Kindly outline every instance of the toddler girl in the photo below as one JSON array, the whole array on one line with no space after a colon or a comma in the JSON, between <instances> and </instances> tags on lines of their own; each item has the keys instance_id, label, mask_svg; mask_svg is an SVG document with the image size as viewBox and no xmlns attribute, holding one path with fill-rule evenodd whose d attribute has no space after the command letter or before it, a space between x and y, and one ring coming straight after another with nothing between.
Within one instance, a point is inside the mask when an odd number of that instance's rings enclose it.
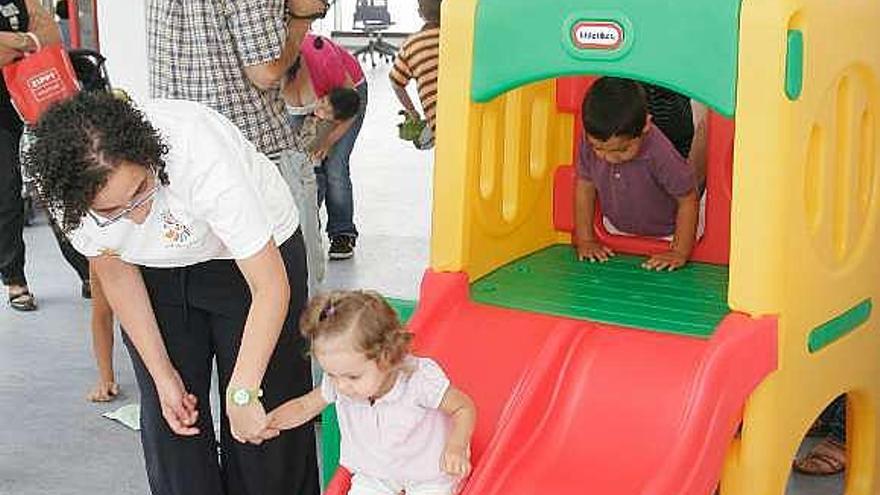
<instances>
[{"instance_id":1,"label":"toddler girl","mask_svg":"<svg viewBox=\"0 0 880 495\"><path fill-rule=\"evenodd\" d=\"M303 313L300 326L302 334L311 342L311 351L324 371L324 379L320 387L301 397L287 401L269 414L269 427L275 429L292 429L314 418L330 403L335 403L341 435L340 464L353 473L350 495L369 494L445 495L454 493L459 479L470 472L469 445L475 421L475 408L470 398L452 385L436 361L410 354L411 334L402 326L393 310L380 295L366 291L336 291L315 297Z\"/></svg>"}]
</instances>

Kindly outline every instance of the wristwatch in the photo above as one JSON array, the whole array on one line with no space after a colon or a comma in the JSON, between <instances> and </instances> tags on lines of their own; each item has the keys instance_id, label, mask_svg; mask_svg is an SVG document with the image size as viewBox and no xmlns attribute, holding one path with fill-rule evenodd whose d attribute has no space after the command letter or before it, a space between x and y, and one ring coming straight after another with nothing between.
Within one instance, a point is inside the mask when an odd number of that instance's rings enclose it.
<instances>
[{"instance_id":1,"label":"wristwatch","mask_svg":"<svg viewBox=\"0 0 880 495\"><path fill-rule=\"evenodd\" d=\"M261 388L252 389L233 387L229 387L227 390L227 394L228 398L234 405L243 407L258 402L259 398L263 396L263 392Z\"/></svg>"}]
</instances>

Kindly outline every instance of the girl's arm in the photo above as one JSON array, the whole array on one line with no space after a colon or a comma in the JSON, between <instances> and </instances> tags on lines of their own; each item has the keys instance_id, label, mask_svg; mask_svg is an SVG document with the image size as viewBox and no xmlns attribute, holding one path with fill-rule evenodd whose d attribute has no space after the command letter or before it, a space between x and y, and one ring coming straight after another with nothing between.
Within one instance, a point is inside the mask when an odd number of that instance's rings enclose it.
<instances>
[{"instance_id":1,"label":"girl's arm","mask_svg":"<svg viewBox=\"0 0 880 495\"><path fill-rule=\"evenodd\" d=\"M307 394L297 398L289 400L269 413L269 428L280 430L292 429L308 422L322 412L328 404L324 399L319 388L316 388Z\"/></svg>"},{"instance_id":2,"label":"girl's arm","mask_svg":"<svg viewBox=\"0 0 880 495\"><path fill-rule=\"evenodd\" d=\"M439 409L450 416L452 420L452 429L446 443L441 462L441 468L448 474L455 476L466 476L470 471L470 442L476 419L476 411L473 401L465 393L450 385L441 403Z\"/></svg>"}]
</instances>

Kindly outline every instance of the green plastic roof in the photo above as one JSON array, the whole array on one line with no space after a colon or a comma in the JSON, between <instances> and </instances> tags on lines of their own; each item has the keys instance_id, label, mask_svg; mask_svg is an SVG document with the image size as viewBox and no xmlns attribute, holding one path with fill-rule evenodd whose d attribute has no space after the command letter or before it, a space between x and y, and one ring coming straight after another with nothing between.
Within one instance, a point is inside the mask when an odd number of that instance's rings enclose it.
<instances>
[{"instance_id":1,"label":"green plastic roof","mask_svg":"<svg viewBox=\"0 0 880 495\"><path fill-rule=\"evenodd\" d=\"M667 87L703 102L728 117L734 114L736 85L740 0L481 0L477 7L472 88L472 98L478 102L485 102L504 92L527 83L561 76L582 75L610 75L633 78ZM623 30L623 42L615 49L578 48L572 39L573 26L582 23L611 23Z\"/></svg>"}]
</instances>

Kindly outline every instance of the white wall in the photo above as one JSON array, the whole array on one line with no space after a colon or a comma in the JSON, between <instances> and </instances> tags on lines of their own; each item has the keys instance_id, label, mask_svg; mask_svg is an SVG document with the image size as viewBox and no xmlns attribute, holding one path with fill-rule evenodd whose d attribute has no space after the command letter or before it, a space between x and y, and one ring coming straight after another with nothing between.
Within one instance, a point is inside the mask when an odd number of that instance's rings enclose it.
<instances>
[{"instance_id":1,"label":"white wall","mask_svg":"<svg viewBox=\"0 0 880 495\"><path fill-rule=\"evenodd\" d=\"M99 0L97 9L99 30L100 51L107 59L107 68L112 85L126 90L135 100L141 100L149 97L148 86L148 73L146 39L146 8L147 0Z\"/></svg>"}]
</instances>

